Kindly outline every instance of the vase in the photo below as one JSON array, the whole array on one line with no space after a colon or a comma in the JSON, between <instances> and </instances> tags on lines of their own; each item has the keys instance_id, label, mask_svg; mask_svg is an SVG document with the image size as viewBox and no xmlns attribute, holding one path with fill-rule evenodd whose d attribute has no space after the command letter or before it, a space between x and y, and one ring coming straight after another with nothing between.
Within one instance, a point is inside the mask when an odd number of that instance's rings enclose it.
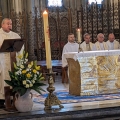
<instances>
[{"instance_id":1,"label":"vase","mask_svg":"<svg viewBox=\"0 0 120 120\"><path fill-rule=\"evenodd\" d=\"M20 96L20 94L18 93L15 94L15 100L16 98L15 103L15 105L16 109L20 112L28 112L32 110L33 104L32 98L32 94L29 89L28 89L24 95Z\"/></svg>"}]
</instances>

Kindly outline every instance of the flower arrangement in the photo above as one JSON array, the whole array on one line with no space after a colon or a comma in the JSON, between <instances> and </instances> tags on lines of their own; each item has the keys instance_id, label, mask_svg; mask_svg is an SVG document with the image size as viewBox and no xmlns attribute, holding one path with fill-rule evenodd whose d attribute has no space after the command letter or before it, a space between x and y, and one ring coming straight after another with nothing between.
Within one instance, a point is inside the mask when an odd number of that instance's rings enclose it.
<instances>
[{"instance_id":1,"label":"flower arrangement","mask_svg":"<svg viewBox=\"0 0 120 120\"><path fill-rule=\"evenodd\" d=\"M18 92L21 96L25 94L27 90L28 89L32 89L41 94L41 90L44 91L41 87L41 86L46 85L40 81L44 80L44 76L43 78L41 71L40 73L40 66L37 66L37 65L36 61L34 61L28 62L28 53L24 53L26 52L24 50L22 54L18 54L16 57L16 61L18 62L14 63L14 71L9 71L9 76L10 74L11 81L9 80L5 80L5 81L8 85L12 86L13 92Z\"/></svg>"}]
</instances>

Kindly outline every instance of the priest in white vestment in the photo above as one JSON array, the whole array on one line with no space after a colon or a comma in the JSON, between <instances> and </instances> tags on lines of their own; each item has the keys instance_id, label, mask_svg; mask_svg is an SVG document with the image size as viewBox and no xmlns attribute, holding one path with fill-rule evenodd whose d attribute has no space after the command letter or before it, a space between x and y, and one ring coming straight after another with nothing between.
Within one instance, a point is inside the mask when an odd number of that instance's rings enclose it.
<instances>
[{"instance_id":1,"label":"priest in white vestment","mask_svg":"<svg viewBox=\"0 0 120 120\"><path fill-rule=\"evenodd\" d=\"M11 70L11 66L10 53L6 52L2 52L1 54L0 52L0 99L4 99L5 98L4 95L4 86L9 86L3 81L6 80L10 80L9 73L7 72ZM5 39L18 39L21 37L16 33L11 31L12 27L12 23L11 19L7 18L4 18L1 24L0 35L0 48L4 40ZM24 45L21 50L21 53L24 49Z\"/></svg>"},{"instance_id":2,"label":"priest in white vestment","mask_svg":"<svg viewBox=\"0 0 120 120\"><path fill-rule=\"evenodd\" d=\"M79 44L75 42L75 38L73 33L70 33L68 36L68 40L67 44L65 44L64 48L63 46L62 59L62 67L66 67L68 64L66 58L64 57L64 53L73 52L78 52L79 46Z\"/></svg>"},{"instance_id":3,"label":"priest in white vestment","mask_svg":"<svg viewBox=\"0 0 120 120\"><path fill-rule=\"evenodd\" d=\"M108 50L108 46L107 45L105 41L104 43L104 35L101 33L100 32L97 36L98 41L95 43L96 50Z\"/></svg>"},{"instance_id":4,"label":"priest in white vestment","mask_svg":"<svg viewBox=\"0 0 120 120\"><path fill-rule=\"evenodd\" d=\"M91 41L90 43L91 39L91 38L89 34L87 33L85 33L83 37L84 37L84 41L80 46L83 51L94 51L95 50L95 46Z\"/></svg>"},{"instance_id":5,"label":"priest in white vestment","mask_svg":"<svg viewBox=\"0 0 120 120\"><path fill-rule=\"evenodd\" d=\"M110 33L108 36L108 42L107 40L108 49L111 50L120 49L120 45L118 41L114 39L116 38L115 37L113 33Z\"/></svg>"}]
</instances>

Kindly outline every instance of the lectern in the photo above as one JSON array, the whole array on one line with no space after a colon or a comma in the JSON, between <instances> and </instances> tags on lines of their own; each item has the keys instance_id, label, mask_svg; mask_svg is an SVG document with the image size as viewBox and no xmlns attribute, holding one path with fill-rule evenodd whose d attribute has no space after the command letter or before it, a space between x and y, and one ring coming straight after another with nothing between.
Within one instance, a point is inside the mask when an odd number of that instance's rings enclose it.
<instances>
[{"instance_id":1,"label":"lectern","mask_svg":"<svg viewBox=\"0 0 120 120\"><path fill-rule=\"evenodd\" d=\"M3 42L3 43L0 49L0 52L19 52L21 49L24 43L24 39L5 39Z\"/></svg>"},{"instance_id":2,"label":"lectern","mask_svg":"<svg viewBox=\"0 0 120 120\"><path fill-rule=\"evenodd\" d=\"M3 43L0 49L0 52L10 52L11 68L12 71L14 69L13 65L13 61L14 63L16 61L15 56L16 58L16 52L19 52L21 49L25 41L24 39L5 39L3 42Z\"/></svg>"},{"instance_id":3,"label":"lectern","mask_svg":"<svg viewBox=\"0 0 120 120\"><path fill-rule=\"evenodd\" d=\"M24 39L5 39L3 42L3 43L0 49L0 54L4 53L5 55L9 55L9 54L6 53L10 53L10 58L9 61L10 59L11 65L11 70L15 69L14 68L13 66L13 62L17 61L16 60L16 52L19 52L21 49L24 43ZM5 99L5 106L7 110L13 110L15 108L14 105L14 99L15 101L14 97L14 93L13 95L12 91L9 86L5 86L5 85L1 87L4 87L0 89L4 89ZM4 68L4 71L1 76L6 76L5 74L7 70ZM13 96L13 103L11 103L11 97L9 96ZM3 77L3 79L1 80L7 79ZM8 64L10 64L9 62Z\"/></svg>"}]
</instances>

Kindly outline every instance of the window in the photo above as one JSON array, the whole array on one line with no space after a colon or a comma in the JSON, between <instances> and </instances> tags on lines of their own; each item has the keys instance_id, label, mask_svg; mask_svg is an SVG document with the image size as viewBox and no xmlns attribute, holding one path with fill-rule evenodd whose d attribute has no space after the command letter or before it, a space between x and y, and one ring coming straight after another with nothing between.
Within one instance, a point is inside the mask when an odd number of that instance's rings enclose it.
<instances>
[{"instance_id":1,"label":"window","mask_svg":"<svg viewBox=\"0 0 120 120\"><path fill-rule=\"evenodd\" d=\"M102 4L100 3L104 0L89 0L89 4L96 3L97 1L97 4Z\"/></svg>"},{"instance_id":2,"label":"window","mask_svg":"<svg viewBox=\"0 0 120 120\"><path fill-rule=\"evenodd\" d=\"M48 7L62 7L62 0L48 0Z\"/></svg>"}]
</instances>

